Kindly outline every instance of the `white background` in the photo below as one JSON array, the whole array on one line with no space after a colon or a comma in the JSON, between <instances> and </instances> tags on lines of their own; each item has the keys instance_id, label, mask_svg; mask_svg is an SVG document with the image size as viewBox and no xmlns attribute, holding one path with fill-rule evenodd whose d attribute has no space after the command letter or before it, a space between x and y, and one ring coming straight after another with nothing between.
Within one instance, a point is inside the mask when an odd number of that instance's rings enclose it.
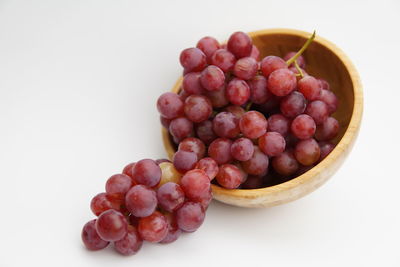
<instances>
[{"instance_id":1,"label":"white background","mask_svg":"<svg viewBox=\"0 0 400 267\"><path fill-rule=\"evenodd\" d=\"M400 1L242 1L85 1L0 1L0 266L239 266L399 266L400 214L399 134L400 82ZM155 103L158 95L170 89L181 72L178 57L181 50L194 45L203 36L210 35L224 41L235 30L250 31L273 27L287 27L310 31L316 29L318 34L334 42L346 52L359 70L364 87L365 109L362 128L357 143L345 164L329 182L311 195L289 204L268 209L250 209L236 208L213 202L203 225L196 233L184 236L170 246L145 244L140 252L132 257L122 257L109 248L99 252L88 252L80 241L81 226L93 217L89 208L90 198L103 189L106 179L128 163L143 158L165 157Z\"/></svg>"}]
</instances>

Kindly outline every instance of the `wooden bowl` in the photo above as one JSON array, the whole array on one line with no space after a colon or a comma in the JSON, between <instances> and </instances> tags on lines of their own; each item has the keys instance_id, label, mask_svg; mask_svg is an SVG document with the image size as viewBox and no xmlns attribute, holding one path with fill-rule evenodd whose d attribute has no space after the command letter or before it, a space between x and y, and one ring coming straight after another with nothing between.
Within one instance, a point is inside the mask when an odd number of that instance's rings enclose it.
<instances>
[{"instance_id":1,"label":"wooden bowl","mask_svg":"<svg viewBox=\"0 0 400 267\"><path fill-rule=\"evenodd\" d=\"M359 76L355 68L347 56L336 46L327 40L317 36L303 55L307 63L306 71L316 77L324 78L330 83L331 89L339 98L339 108L333 115L340 123L341 129L338 135L333 141L336 145L335 149L320 163L305 173L289 181L273 186L257 189L239 189L229 190L216 185L212 185L214 199L232 205L244 207L268 207L283 204L297 199L313 191L323 184L336 172L350 152L356 139L360 126L363 109L363 97L362 88ZM268 55L284 56L288 51L297 51L311 35L311 33L289 29L268 29L249 33L255 45L259 48L262 58ZM162 133L164 145L170 159L176 150L166 129L162 129ZM182 80L180 77L172 89L173 92L179 92Z\"/></svg>"}]
</instances>

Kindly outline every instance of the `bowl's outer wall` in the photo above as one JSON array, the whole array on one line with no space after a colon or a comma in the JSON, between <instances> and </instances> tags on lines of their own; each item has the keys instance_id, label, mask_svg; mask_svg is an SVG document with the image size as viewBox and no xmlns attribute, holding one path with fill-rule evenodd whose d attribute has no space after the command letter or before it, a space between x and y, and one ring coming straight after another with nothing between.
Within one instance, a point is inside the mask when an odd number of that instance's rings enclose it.
<instances>
[{"instance_id":1,"label":"bowl's outer wall","mask_svg":"<svg viewBox=\"0 0 400 267\"><path fill-rule=\"evenodd\" d=\"M341 50L327 40L318 36L303 55L306 61L306 72L316 77L326 79L330 84L332 90L338 97L340 102L338 110L332 115L339 121L341 128L339 134L333 141L337 146L323 161L304 174L284 183L265 188L249 190L228 190L212 184L213 195L215 199L228 204L244 207L269 207L293 201L313 191L324 183L337 171L351 150L356 139L360 126L363 108L363 101L362 88L359 76L353 64ZM311 34L306 32L286 29L272 29L248 33L261 53L261 58L268 55L284 56L286 52L298 50ZM163 129L162 134L164 143L168 156L172 159L175 149L170 139L167 131ZM181 77L171 91L178 92L182 81Z\"/></svg>"}]
</instances>

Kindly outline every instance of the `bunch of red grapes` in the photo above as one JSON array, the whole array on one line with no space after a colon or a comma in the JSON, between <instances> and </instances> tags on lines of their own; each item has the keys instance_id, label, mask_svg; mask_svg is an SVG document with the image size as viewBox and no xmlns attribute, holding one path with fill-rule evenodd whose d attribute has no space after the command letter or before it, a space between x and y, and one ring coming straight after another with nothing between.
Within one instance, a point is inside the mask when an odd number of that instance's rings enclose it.
<instances>
[{"instance_id":1,"label":"bunch of red grapes","mask_svg":"<svg viewBox=\"0 0 400 267\"><path fill-rule=\"evenodd\" d=\"M338 100L326 81L307 74L305 70L306 63L301 54L313 40L314 34L298 52L290 52L283 58L270 55L259 61L260 52L246 33L237 32L231 35L226 45L221 45L213 37L204 37L197 43L197 47L185 49L180 56L180 61L185 70L180 94L168 92L160 96L157 103L162 125L167 128L177 149L172 161L144 159L126 166L120 174L113 175L107 180L104 193L97 194L91 201L91 209L97 218L85 224L82 231L82 241L89 250L103 249L113 242L115 250L124 255L135 255L145 241L156 243L170 243L178 239L182 232L195 232L204 221L207 208L212 199L211 182L215 182L227 189L241 188L246 189L260 188L285 181L303 173L326 157L335 147L330 141L339 133L339 122L331 116L338 108Z\"/></svg>"},{"instance_id":2,"label":"bunch of red grapes","mask_svg":"<svg viewBox=\"0 0 400 267\"><path fill-rule=\"evenodd\" d=\"M184 69L182 85L179 94L168 92L161 95L157 102L161 123L168 130L173 141L178 147L172 162L177 170L183 173L194 168L203 169L210 179L227 189L241 188L246 189L253 189L283 182L303 173L326 157L334 149L334 144L330 142L339 132L339 122L331 116L338 108L338 99L331 90L327 81L313 77L305 71L306 63L301 54L314 39L314 34L299 51L286 54L283 58L276 56L267 56L259 61L260 52L246 33L236 31L230 37L226 45L220 45L215 38L207 37L201 38L196 47L183 50L180 55L180 62Z\"/></svg>"},{"instance_id":3,"label":"bunch of red grapes","mask_svg":"<svg viewBox=\"0 0 400 267\"><path fill-rule=\"evenodd\" d=\"M122 174L113 175L107 180L104 193L100 193L93 198L90 206L93 213L99 217L86 223L82 231L82 239L85 246L90 250L99 250L108 246L112 241L116 251L124 255L134 255L141 248L143 241L166 244L177 240L182 232L194 232L200 227L204 220L206 210L212 198L209 177L203 170L195 169L189 170L183 175L176 170L172 163L167 160L158 160L144 159L135 163L131 163L124 168Z\"/></svg>"}]
</instances>

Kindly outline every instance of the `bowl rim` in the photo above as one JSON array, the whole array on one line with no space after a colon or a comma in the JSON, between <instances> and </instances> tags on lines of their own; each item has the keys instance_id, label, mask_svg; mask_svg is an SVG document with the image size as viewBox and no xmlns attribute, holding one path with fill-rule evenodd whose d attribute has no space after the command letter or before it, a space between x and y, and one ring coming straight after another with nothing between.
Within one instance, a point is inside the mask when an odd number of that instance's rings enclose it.
<instances>
[{"instance_id":1,"label":"bowl rim","mask_svg":"<svg viewBox=\"0 0 400 267\"><path fill-rule=\"evenodd\" d=\"M214 184L211 185L213 193L231 198L237 198L254 199L260 196L265 196L275 194L284 191L292 190L302 184L308 183L316 177L325 169L334 164L341 154L349 150L353 144L358 132L362 118L363 108L363 94L361 81L358 73L354 65L343 51L333 43L324 38L317 35L313 42L318 43L326 48L336 55L344 65L349 74L353 87L353 92L354 98L352 115L348 126L342 138L329 155L323 160L315 166L303 174L283 183L267 187L255 189L226 189ZM311 33L304 31L294 29L280 28L273 28L249 32L249 36L253 39L261 35L282 34L299 36L308 39ZM165 149L169 157L171 161L175 150L169 137L168 131L162 126L162 137ZM171 91L177 93L184 78L180 77L175 84Z\"/></svg>"}]
</instances>

